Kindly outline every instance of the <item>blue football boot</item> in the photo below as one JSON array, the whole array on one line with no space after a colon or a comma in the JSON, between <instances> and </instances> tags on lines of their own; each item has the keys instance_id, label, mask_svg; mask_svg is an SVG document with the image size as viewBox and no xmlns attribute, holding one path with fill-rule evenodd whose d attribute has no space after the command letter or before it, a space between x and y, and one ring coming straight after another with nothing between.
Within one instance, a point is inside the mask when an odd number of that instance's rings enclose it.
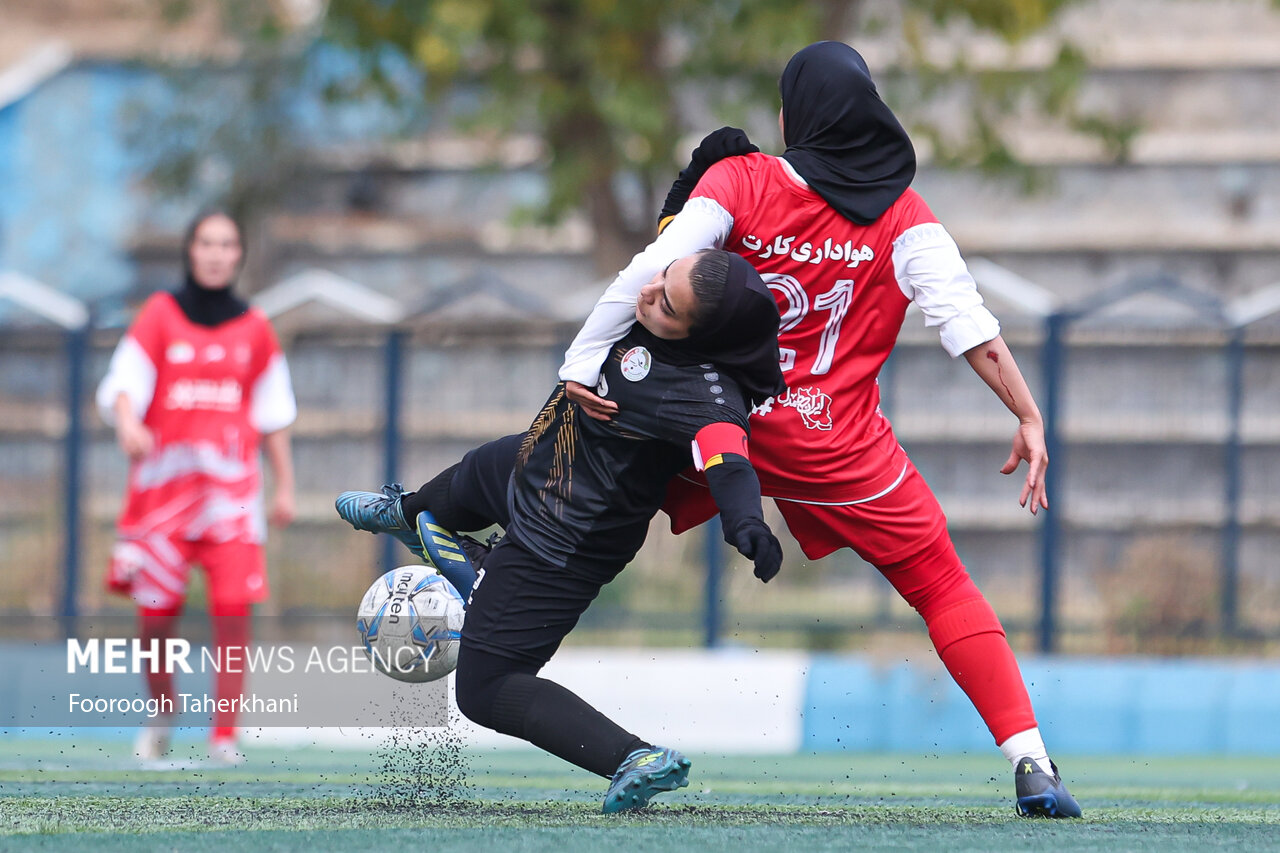
<instances>
[{"instance_id":1,"label":"blue football boot","mask_svg":"<svg viewBox=\"0 0 1280 853\"><path fill-rule=\"evenodd\" d=\"M1052 776L1041 769L1037 762L1025 756L1018 761L1015 772L1016 812L1024 817L1079 818L1083 816L1081 808L1062 782L1055 765L1051 761Z\"/></svg>"},{"instance_id":2,"label":"blue football boot","mask_svg":"<svg viewBox=\"0 0 1280 853\"><path fill-rule=\"evenodd\" d=\"M643 808L655 794L687 786L687 778L691 765L690 760L674 749L655 746L636 750L629 754L615 773L604 800L602 813L613 813Z\"/></svg>"},{"instance_id":3,"label":"blue football boot","mask_svg":"<svg viewBox=\"0 0 1280 853\"><path fill-rule=\"evenodd\" d=\"M415 553L425 554L425 561L439 571L455 588L465 601L469 603L470 592L476 581L477 573L468 553L474 540L469 540L465 548L458 536L436 522L434 517L428 510L419 511L416 521L416 537L418 548Z\"/></svg>"},{"instance_id":4,"label":"blue football boot","mask_svg":"<svg viewBox=\"0 0 1280 853\"><path fill-rule=\"evenodd\" d=\"M400 498L405 494L399 483L383 486L382 494L364 491L346 491L340 494L334 504L339 515L356 529L395 536L420 560L427 562L418 533L405 521Z\"/></svg>"}]
</instances>

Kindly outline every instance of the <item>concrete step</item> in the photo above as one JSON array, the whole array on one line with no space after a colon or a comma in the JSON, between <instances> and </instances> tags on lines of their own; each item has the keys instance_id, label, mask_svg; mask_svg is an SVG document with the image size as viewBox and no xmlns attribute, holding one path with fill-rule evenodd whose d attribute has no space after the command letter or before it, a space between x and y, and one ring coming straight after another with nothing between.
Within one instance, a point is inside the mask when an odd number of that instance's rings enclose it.
<instances>
[{"instance_id":1,"label":"concrete step","mask_svg":"<svg viewBox=\"0 0 1280 853\"><path fill-rule=\"evenodd\" d=\"M1173 277L1192 289L1230 299L1253 293L1280 281L1280 251L1270 250L1239 251L1223 246L1206 246L1158 251L1150 249L1115 250L1020 247L1016 249L988 244L986 249L980 249L981 241L961 243L961 248L968 258L984 257L1051 291L1066 304L1085 304L1090 297L1138 277L1162 274ZM1016 310L989 297L999 306L995 311L1002 321L1016 321ZM1184 322L1196 320L1185 309L1175 310L1165 305L1165 314Z\"/></svg>"},{"instance_id":2,"label":"concrete step","mask_svg":"<svg viewBox=\"0 0 1280 853\"><path fill-rule=\"evenodd\" d=\"M1176 163L1154 157L1146 164L1106 166L1077 162L1044 169L1043 186L1027 194L1012 180L930 168L922 169L914 184L967 253L982 253L997 260L1011 256L1047 256L1047 267L1066 263L1068 275L1030 275L1057 290L1052 280L1096 281L1098 272L1073 269L1072 256L1086 255L1089 264L1124 256L1142 265L1167 254L1205 256L1213 267L1249 265L1259 255L1258 273L1245 269L1226 288L1235 291L1271 283L1276 276L1265 274L1280 253L1280 132L1278 128L1262 161L1246 163ZM593 237L589 223L577 218L552 230L513 226L509 220L520 203L517 175L508 185L490 174L460 172L447 174L405 173L390 179L382 213L354 216L341 214L343 188L350 176L327 174L310 183L318 187L317 212L276 217L271 237L295 268L307 262L346 266L357 281L378 274L397 282L429 275L456 280L483 265L520 287L526 280L536 292L556 286L584 287L598 278L587 257ZM1178 137L1190 153L1205 148L1195 134ZM470 188L484 188L472 205ZM397 294L415 289L398 283Z\"/></svg>"},{"instance_id":3,"label":"concrete step","mask_svg":"<svg viewBox=\"0 0 1280 853\"><path fill-rule=\"evenodd\" d=\"M998 193L1003 204L1007 197L1037 199L1120 199L1152 206L1192 203L1238 215L1251 212L1238 209L1241 197L1274 197L1280 165L1280 106L1276 106L1270 126L1258 129L1238 129L1217 125L1210 129L1152 129L1136 136L1128 162L1117 165L1089 138L1055 128L1019 127L1011 129L1013 145L1030 164L1045 167L1038 193L1026 194L1016 181L929 167L926 157L916 179L916 189L929 188L933 196L954 184L968 195ZM483 247L493 239L485 229L494 221L506 222L521 208L536 203L543 189L542 177L527 169L438 171L422 168L353 172L316 167L292 204L306 213L279 214L273 219L272 236L285 241L323 240L337 247L355 242L385 247L471 239ZM545 244L581 251L589 244L588 222L578 219L542 237ZM371 205L363 215L353 202ZM1272 83L1280 91L1280 70Z\"/></svg>"},{"instance_id":4,"label":"concrete step","mask_svg":"<svg viewBox=\"0 0 1280 853\"><path fill-rule=\"evenodd\" d=\"M923 31L923 49L933 62L944 67L959 59L977 68L1040 68L1052 62L1065 39L1083 50L1094 65L1106 68L1161 68L1184 69L1257 66L1272 67L1280 63L1274 46L1280 39L1280 16L1268 0L1241 0L1237 2L1205 2L1201 0L1096 0L1068 5L1051 28L1014 43L958 24L939 32ZM895 0L867 0L861 20L878 22L883 36L853 34L850 41L862 51L873 71L902 63L908 57L908 47L899 36L903 5Z\"/></svg>"},{"instance_id":5,"label":"concrete step","mask_svg":"<svg viewBox=\"0 0 1280 853\"><path fill-rule=\"evenodd\" d=\"M970 173L929 169L921 171L913 185L961 244L970 251L1197 251L1280 251L1280 162L1226 166L1061 166L1045 172L1044 187L1027 193L1012 182Z\"/></svg>"},{"instance_id":6,"label":"concrete step","mask_svg":"<svg viewBox=\"0 0 1280 853\"><path fill-rule=\"evenodd\" d=\"M1176 530L1191 527L1219 527L1225 518L1220 498L1213 497L1180 499L1158 496L1141 501L1094 494L1073 494L1069 492L1060 509L1069 532L1112 532L1132 535L1137 530ZM1041 523L1011 498L1004 500L981 499L938 493L939 500L947 516L948 526L954 531L974 532L987 531L1035 531ZM1242 500L1240 523L1248 528L1260 530L1280 529L1280 499L1260 497Z\"/></svg>"}]
</instances>

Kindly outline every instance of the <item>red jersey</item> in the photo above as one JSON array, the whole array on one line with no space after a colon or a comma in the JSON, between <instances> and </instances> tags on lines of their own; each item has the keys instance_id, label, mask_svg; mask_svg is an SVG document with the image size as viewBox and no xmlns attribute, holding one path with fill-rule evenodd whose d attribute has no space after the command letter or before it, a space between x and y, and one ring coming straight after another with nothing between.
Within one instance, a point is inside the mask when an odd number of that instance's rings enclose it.
<instances>
[{"instance_id":1,"label":"red jersey","mask_svg":"<svg viewBox=\"0 0 1280 853\"><path fill-rule=\"evenodd\" d=\"M125 393L156 441L151 455L131 465L127 495L118 526L122 542L156 538L190 541L261 543L265 538L258 457L261 434L287 427L297 412L282 351L266 316L257 309L211 328L190 322L169 293L152 295L117 349L98 393L98 405L108 419L118 394Z\"/></svg>"},{"instance_id":2,"label":"red jersey","mask_svg":"<svg viewBox=\"0 0 1280 853\"><path fill-rule=\"evenodd\" d=\"M788 501L822 504L858 504L883 494L901 482L909 464L879 408L878 374L895 343L907 306L913 302L922 310L926 325L938 328L944 348L954 357L999 335L999 324L985 307L955 243L917 193L908 189L876 222L862 226L838 214L780 158L755 154L724 159L707 170L685 207L652 244L636 256L605 291L567 352L559 378L593 386L608 348L635 320L636 297L644 283L673 260L703 248L718 247L742 254L760 273L777 298L781 316L779 341L787 392L756 407L751 418L751 451L764 494Z\"/></svg>"},{"instance_id":3,"label":"red jersey","mask_svg":"<svg viewBox=\"0 0 1280 853\"><path fill-rule=\"evenodd\" d=\"M751 421L753 461L757 461L766 494L784 498L850 500L871 496L892 483L903 467L888 465L898 446L881 411L877 376L894 345L910 301L898 284L893 261L894 241L911 227L937 221L919 195L909 189L871 225L860 225L840 215L810 188L794 181L781 159L761 154L722 160L702 179L693 195L713 200L734 218L724 249L746 256L775 294L782 317L778 339L788 391L755 408Z\"/></svg>"}]
</instances>

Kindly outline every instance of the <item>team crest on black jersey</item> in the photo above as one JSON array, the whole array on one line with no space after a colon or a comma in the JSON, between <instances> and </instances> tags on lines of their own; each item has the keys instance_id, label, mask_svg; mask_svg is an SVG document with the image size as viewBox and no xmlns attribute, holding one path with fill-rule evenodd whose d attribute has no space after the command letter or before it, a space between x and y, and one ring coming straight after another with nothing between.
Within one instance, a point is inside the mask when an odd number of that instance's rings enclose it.
<instances>
[{"instance_id":1,"label":"team crest on black jersey","mask_svg":"<svg viewBox=\"0 0 1280 853\"><path fill-rule=\"evenodd\" d=\"M636 346L627 351L622 357L621 364L621 374L629 381L638 382L647 377L652 366L652 358L650 353L644 346Z\"/></svg>"}]
</instances>

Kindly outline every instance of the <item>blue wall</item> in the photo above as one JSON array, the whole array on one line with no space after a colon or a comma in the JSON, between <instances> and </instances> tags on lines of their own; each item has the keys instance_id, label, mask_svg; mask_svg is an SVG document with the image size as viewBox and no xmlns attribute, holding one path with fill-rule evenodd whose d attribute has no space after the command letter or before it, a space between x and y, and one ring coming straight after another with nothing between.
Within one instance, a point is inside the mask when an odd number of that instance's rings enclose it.
<instances>
[{"instance_id":1,"label":"blue wall","mask_svg":"<svg viewBox=\"0 0 1280 853\"><path fill-rule=\"evenodd\" d=\"M1280 664L1214 660L1030 658L1021 664L1042 733L1052 754L1223 754L1280 755ZM900 664L884 666L859 657L817 656L810 666L804 709L804 749L815 751L953 752L990 750L993 739L970 704L940 665Z\"/></svg>"},{"instance_id":2,"label":"blue wall","mask_svg":"<svg viewBox=\"0 0 1280 853\"><path fill-rule=\"evenodd\" d=\"M1022 666L1048 747L1052 755L1280 755L1280 661L1063 658L1028 658ZM765 661L775 681L780 670L797 675L769 688L770 678L761 679L761 687L772 699L770 732L792 732L770 743L773 750L876 752L924 755L956 753L993 754L992 739L968 701L935 659L884 664L865 657L785 653L785 661ZM55 717L47 709L32 717L33 709L47 707L52 696L56 709L70 691L109 696L121 691L119 676L65 675L65 645L0 643L0 679L7 687L0 695L0 730L39 721L45 725L26 732L34 736L46 734ZM742 663L741 652L682 652L651 666L677 683L692 671L705 673L709 662L725 672ZM708 719L740 708L739 691L714 689L694 701ZM599 680L598 661L628 651L619 649L575 649L566 654L577 657L577 677ZM183 689L207 689L199 674L180 678ZM128 677L125 693L142 695L141 677ZM762 663L754 653L747 671L758 675ZM743 749L759 749L760 734L754 734ZM684 734L696 742L696 729Z\"/></svg>"},{"instance_id":3,"label":"blue wall","mask_svg":"<svg viewBox=\"0 0 1280 853\"><path fill-rule=\"evenodd\" d=\"M0 267L21 271L80 298L92 298L129 287L133 271L125 253L136 215L137 199L128 154L120 134L121 109L140 81L140 72L109 66L76 66L44 83L26 97L0 111L0 188Z\"/></svg>"},{"instance_id":4,"label":"blue wall","mask_svg":"<svg viewBox=\"0 0 1280 853\"><path fill-rule=\"evenodd\" d=\"M121 296L136 283L129 245L140 230L178 236L195 210L226 192L227 165L218 159L239 152L234 144L223 151L212 139L255 133L281 115L288 117L283 129L303 148L371 138L389 138L418 112L395 110L373 96L334 102L325 97L325 88L342 82L360 70L355 60L338 48L316 44L307 54L299 77L282 76L279 88L256 115L245 112L244 76L234 67L212 65L176 76L139 64L79 63L41 83L24 97L0 109L0 269L17 270L86 301ZM147 157L155 154L162 131L194 148L200 158L190 199L160 200L146 187ZM388 62L385 71L407 93L420 84L407 68ZM179 115L178 122L161 123L156 116Z\"/></svg>"},{"instance_id":5,"label":"blue wall","mask_svg":"<svg viewBox=\"0 0 1280 853\"><path fill-rule=\"evenodd\" d=\"M6 244L17 206L16 192L17 188L17 171L14 151L17 141L17 131L21 106L21 102L0 109L0 268L4 267Z\"/></svg>"}]
</instances>

